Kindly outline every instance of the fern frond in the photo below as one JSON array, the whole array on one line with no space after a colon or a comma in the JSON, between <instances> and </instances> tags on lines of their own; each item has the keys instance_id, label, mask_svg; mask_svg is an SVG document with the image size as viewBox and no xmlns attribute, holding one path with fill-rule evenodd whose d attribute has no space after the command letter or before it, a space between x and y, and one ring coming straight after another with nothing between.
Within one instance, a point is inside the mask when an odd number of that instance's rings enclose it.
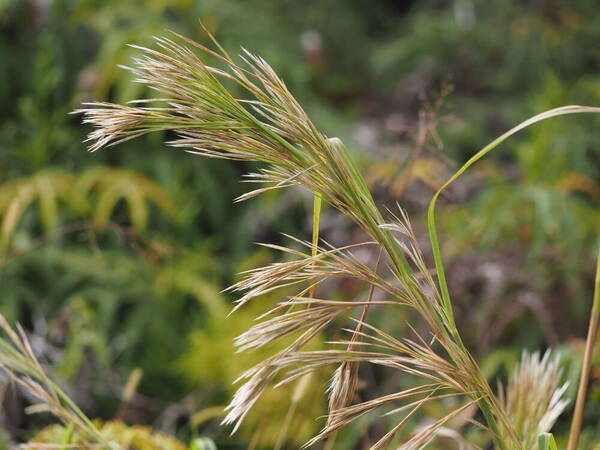
<instances>
[{"instance_id":1,"label":"fern frond","mask_svg":"<svg viewBox=\"0 0 600 450\"><path fill-rule=\"evenodd\" d=\"M106 225L113 215L116 205L122 200L126 202L128 209L128 215L134 228L139 231L145 230L149 213L148 203L153 202L164 214L171 215L174 210L173 202L166 192L156 183L140 173L130 170L105 167L95 167L80 174L73 188L83 212L89 212L92 216L94 223L101 228Z\"/></svg>"},{"instance_id":2,"label":"fern frond","mask_svg":"<svg viewBox=\"0 0 600 450\"><path fill-rule=\"evenodd\" d=\"M51 168L39 171L33 176L12 180L0 185L0 214L2 218L1 227L1 247L6 248L9 244L15 230L24 214L37 201L41 221L46 231L50 231L56 227L59 219L59 203L63 203L73 208L75 203L73 193L74 176L68 172L58 169Z\"/></svg>"}]
</instances>

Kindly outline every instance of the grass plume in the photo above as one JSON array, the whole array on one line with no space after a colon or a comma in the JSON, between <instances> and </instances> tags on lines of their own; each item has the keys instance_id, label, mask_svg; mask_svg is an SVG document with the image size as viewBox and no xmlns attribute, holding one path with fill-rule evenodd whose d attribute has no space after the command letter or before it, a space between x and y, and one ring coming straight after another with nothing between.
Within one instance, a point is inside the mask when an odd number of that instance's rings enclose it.
<instances>
[{"instance_id":1,"label":"grass plume","mask_svg":"<svg viewBox=\"0 0 600 450\"><path fill-rule=\"evenodd\" d=\"M539 352L529 353L524 351L520 363L513 372L506 387L500 386L499 393L500 400L511 421L517 432L523 448L536 450L539 435L549 432L557 419L570 402L562 397L568 387L568 383L561 384L562 372L558 355L552 358L549 350L542 357Z\"/></svg>"},{"instance_id":2,"label":"grass plume","mask_svg":"<svg viewBox=\"0 0 600 450\"><path fill-rule=\"evenodd\" d=\"M509 384L505 397L497 398L472 356L463 343L455 323L451 297L446 282L435 223L435 204L442 191L465 171L511 135L539 121L564 114L600 112L598 108L572 106L554 109L533 117L515 127L478 152L436 193L429 207L429 231L434 255L437 280L426 264L409 221L401 207L386 220L376 206L366 182L341 141L321 134L279 77L263 59L244 50L239 65L214 41L216 51L176 34L174 39L156 38L158 50L137 47L141 53L131 70L138 81L160 93L158 98L133 101L129 106L94 102L77 111L95 128L89 135L90 151L99 150L154 131L170 131L176 136L167 145L208 157L264 162L265 168L247 178L263 186L239 198L243 200L269 190L301 185L354 221L372 240L361 245L373 246L381 252L384 271L369 267L353 255L354 246L340 248L297 240L307 251L270 245L293 259L252 270L229 290L242 292L236 308L262 294L285 287L298 286L298 293L281 302L235 341L241 351L293 336L291 345L243 373L239 379L242 384L227 409L225 424L233 424L235 429L267 388L296 380L322 367L334 368L326 426L307 446L333 435L341 428L366 413L385 407L405 416L371 448L383 448L391 443L407 420L426 403L453 396L461 400L454 409L404 442L402 448L417 448L432 440L447 422L474 403L479 407L498 449L528 449L520 436L519 425L514 416L512 394L526 376L550 364L546 359L524 361L526 367ZM365 363L383 366L420 377L422 385L354 404L354 394L358 365ZM428 326L428 336L398 339L368 323L366 313L369 306L377 304L415 309ZM371 297L351 302L314 298L315 289L323 280L333 277L354 278L383 293L387 299L376 303ZM347 338L331 343L323 350L307 351L303 348L318 333L341 318L353 317L355 309L359 315L354 327L346 330ZM542 402L531 427L546 430L562 403ZM233 84L240 93L238 98L226 86Z\"/></svg>"},{"instance_id":3,"label":"grass plume","mask_svg":"<svg viewBox=\"0 0 600 450\"><path fill-rule=\"evenodd\" d=\"M87 448L99 448L103 450L116 450L120 448L117 444L107 442L98 429L93 423L77 406L64 391L59 388L47 375L36 357L28 339L21 328L14 330L2 315L0 315L0 327L8 337L0 339L0 367L6 371L24 390L38 399L39 403L28 408L29 413L48 412L61 420L66 426L71 427L87 442ZM41 443L37 448L45 448Z\"/></svg>"}]
</instances>

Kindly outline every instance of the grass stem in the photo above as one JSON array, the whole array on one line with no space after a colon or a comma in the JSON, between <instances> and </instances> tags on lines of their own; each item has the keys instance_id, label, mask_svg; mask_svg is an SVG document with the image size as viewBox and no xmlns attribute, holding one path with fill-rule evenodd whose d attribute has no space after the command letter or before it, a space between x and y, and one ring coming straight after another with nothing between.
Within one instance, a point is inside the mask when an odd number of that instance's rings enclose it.
<instances>
[{"instance_id":1,"label":"grass stem","mask_svg":"<svg viewBox=\"0 0 600 450\"><path fill-rule=\"evenodd\" d=\"M597 335L600 318L600 247L599 249L597 263L593 301L583 361L573 420L572 420L568 445L568 450L576 450L581 429L587 390L591 368L593 350Z\"/></svg>"}]
</instances>

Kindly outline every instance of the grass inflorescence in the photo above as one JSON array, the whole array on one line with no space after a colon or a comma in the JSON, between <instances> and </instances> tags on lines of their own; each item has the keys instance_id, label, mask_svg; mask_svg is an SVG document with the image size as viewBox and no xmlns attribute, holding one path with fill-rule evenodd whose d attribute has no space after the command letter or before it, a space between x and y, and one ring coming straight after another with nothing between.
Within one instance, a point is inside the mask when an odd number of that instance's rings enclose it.
<instances>
[{"instance_id":1,"label":"grass inflorescence","mask_svg":"<svg viewBox=\"0 0 600 450\"><path fill-rule=\"evenodd\" d=\"M230 403L224 424L234 424L234 431L267 388L291 382L324 367L334 367L329 389L329 409L324 428L307 445L335 436L338 430L367 413L385 407L405 416L371 448L384 448L394 441L400 428L426 403L451 397L459 399L456 407L408 439L401 448L417 448L429 442L448 422L474 404L481 410L485 424L479 424L501 449L527 449L537 447L538 435L548 432L565 405L557 361L535 354L523 357L523 363L497 397L465 344L456 325L450 292L447 286L435 221L436 201L444 189L484 156L516 132L545 119L567 114L600 112L600 107L568 106L547 111L522 122L479 151L440 188L429 205L428 224L436 271L429 269L406 214L401 208L384 218L355 162L341 141L319 132L279 77L263 59L244 50L239 65L213 40L217 51L175 34L174 39L156 38L158 50L138 47L140 54L131 70L138 81L160 93L157 98L136 100L127 105L92 103L77 111L95 128L89 135L90 151L99 150L154 131L171 131L175 136L167 145L203 156L264 163L264 169L247 177L262 186L238 198L244 200L273 189L300 186L314 194L316 215L321 199L354 221L370 239L362 244L337 248L317 239L307 242L297 239L300 249L268 245L290 257L286 260L249 271L242 280L229 289L241 293L236 308L265 293L297 285L298 293L281 301L235 341L241 352L294 336L290 345L240 375L241 386ZM364 363L384 366L419 378L419 386L356 403L358 366ZM394 337L368 322L368 308L377 305L389 308L413 308L428 326L428 335L409 338ZM319 298L317 286L331 277L355 278L371 287L366 300L346 301ZM353 326L343 330L345 337L320 350L304 350L309 341L340 317L355 317ZM369 267L352 254L357 246L369 246L381 254L380 268ZM535 401L536 411L523 417L523 406ZM373 289L383 293L386 300L373 300ZM544 389L526 389L533 385Z\"/></svg>"}]
</instances>

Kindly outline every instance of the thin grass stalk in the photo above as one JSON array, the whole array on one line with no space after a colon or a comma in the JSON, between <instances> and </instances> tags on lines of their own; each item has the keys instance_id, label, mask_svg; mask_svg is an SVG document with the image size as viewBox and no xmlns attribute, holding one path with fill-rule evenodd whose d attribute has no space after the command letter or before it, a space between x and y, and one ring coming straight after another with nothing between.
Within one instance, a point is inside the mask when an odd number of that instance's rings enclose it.
<instances>
[{"instance_id":1,"label":"thin grass stalk","mask_svg":"<svg viewBox=\"0 0 600 450\"><path fill-rule=\"evenodd\" d=\"M576 450L580 434L588 384L591 368L593 350L597 334L600 321L600 249L599 247L597 262L595 281L594 295L584 356L575 408L573 419L571 425L568 446L568 450Z\"/></svg>"},{"instance_id":2,"label":"thin grass stalk","mask_svg":"<svg viewBox=\"0 0 600 450\"><path fill-rule=\"evenodd\" d=\"M368 291L367 301L362 309L360 317L355 327L347 347L347 351L350 352L357 350L361 343L360 339L362 336L362 330L369 308L373 303L373 298L375 290L375 286L371 284ZM347 378L344 382L348 383L347 392L344 403L342 407L347 406L347 402L352 400L355 395L358 382L358 362L352 363L343 363L337 368L340 374L348 373ZM336 411L334 404L339 403L339 399L335 399L333 379L330 389L329 414ZM334 446L337 437L338 431L334 431L330 436L324 446L324 450L332 450ZM380 248L374 271L376 273L379 271L382 254L382 249Z\"/></svg>"},{"instance_id":3,"label":"thin grass stalk","mask_svg":"<svg viewBox=\"0 0 600 450\"><path fill-rule=\"evenodd\" d=\"M276 443L273 450L280 450L283 445L293 418L298 408L299 404L306 392L309 386L312 373L308 373L298 380L297 384L292 395L291 403L286 415Z\"/></svg>"},{"instance_id":4,"label":"thin grass stalk","mask_svg":"<svg viewBox=\"0 0 600 450\"><path fill-rule=\"evenodd\" d=\"M554 117L570 114L589 113L600 113L600 108L574 105L570 105L549 110L532 117L524 121L506 132L479 151L473 156L448 180L440 187L431 200L428 209L428 229L434 257L435 265L445 309L449 319L451 320L455 329L453 309L451 303L449 291L445 275L435 221L435 209L438 198L445 189L465 172L475 163L511 136L535 123Z\"/></svg>"},{"instance_id":5,"label":"thin grass stalk","mask_svg":"<svg viewBox=\"0 0 600 450\"><path fill-rule=\"evenodd\" d=\"M318 192L314 192L313 197L313 222L312 241L312 245L311 254L313 258L317 256L318 252L318 248L320 228L320 222L322 202L322 195ZM316 286L313 282L309 292L309 297L313 299Z\"/></svg>"},{"instance_id":6,"label":"thin grass stalk","mask_svg":"<svg viewBox=\"0 0 600 450\"><path fill-rule=\"evenodd\" d=\"M282 446L294 414L301 399L306 389L311 374L306 374L299 380L293 395L292 402L289 407L277 440L274 449L279 450ZM317 256L320 231L320 222L322 201L322 197L320 193L315 191L313 195L313 204L312 243L311 254L313 258ZM314 298L316 284L313 280L310 284L308 298ZM309 309L311 304L308 304Z\"/></svg>"}]
</instances>

